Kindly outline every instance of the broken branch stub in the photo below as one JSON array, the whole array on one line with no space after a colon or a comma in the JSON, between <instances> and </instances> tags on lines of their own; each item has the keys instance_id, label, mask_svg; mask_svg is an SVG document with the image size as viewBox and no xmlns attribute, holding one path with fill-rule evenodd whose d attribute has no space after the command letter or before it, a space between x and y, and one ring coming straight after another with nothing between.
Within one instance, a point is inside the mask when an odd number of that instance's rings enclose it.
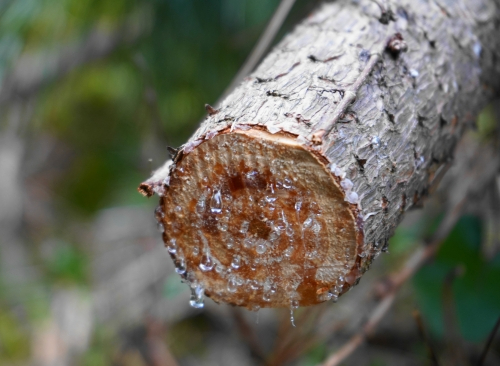
<instances>
[{"instance_id":1,"label":"broken branch stub","mask_svg":"<svg viewBox=\"0 0 500 366\"><path fill-rule=\"evenodd\" d=\"M499 13L493 0L465 0L451 3L445 9L436 2L400 1L393 8L397 20L380 22L380 9L370 0L356 2L341 1L325 4L279 44L255 71L210 114L186 145L138 189L146 196L156 193L162 198L156 212L166 246L176 264L178 273L191 285L193 306L201 308L204 294L219 302L225 302L249 308L307 306L338 297L356 283L375 257L387 248L387 242L405 212L418 204L452 158L453 148L470 120L498 89L500 72L495 60L500 59Z\"/></svg>"}]
</instances>

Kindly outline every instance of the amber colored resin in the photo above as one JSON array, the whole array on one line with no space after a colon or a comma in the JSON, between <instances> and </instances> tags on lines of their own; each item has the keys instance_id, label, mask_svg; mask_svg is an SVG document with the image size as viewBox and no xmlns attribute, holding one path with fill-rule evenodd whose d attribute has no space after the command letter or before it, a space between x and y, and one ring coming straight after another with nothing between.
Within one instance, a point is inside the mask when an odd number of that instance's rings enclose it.
<instances>
[{"instance_id":1,"label":"amber colored resin","mask_svg":"<svg viewBox=\"0 0 500 366\"><path fill-rule=\"evenodd\" d=\"M271 134L258 130L250 130L218 135L202 143L178 162L170 177L170 185L161 201L158 217L164 228L164 241L178 268L178 272L188 281L191 287L219 302L226 302L254 309L261 307L290 307L292 303L305 306L336 298L350 286L349 281L356 263L359 232L351 205L345 201L344 194L335 178L313 153L298 145L293 138Z\"/></svg>"}]
</instances>

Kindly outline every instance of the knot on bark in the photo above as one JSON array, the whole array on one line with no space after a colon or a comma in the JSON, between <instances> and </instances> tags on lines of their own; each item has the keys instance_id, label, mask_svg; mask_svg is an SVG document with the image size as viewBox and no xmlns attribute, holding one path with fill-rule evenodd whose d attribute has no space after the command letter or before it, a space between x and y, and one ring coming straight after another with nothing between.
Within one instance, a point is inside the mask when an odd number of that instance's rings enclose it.
<instances>
[{"instance_id":1,"label":"knot on bark","mask_svg":"<svg viewBox=\"0 0 500 366\"><path fill-rule=\"evenodd\" d=\"M409 49L408 48L407 44L404 40L400 32L396 33L389 39L387 44L386 49L393 57L397 57L400 53L405 52Z\"/></svg>"}]
</instances>

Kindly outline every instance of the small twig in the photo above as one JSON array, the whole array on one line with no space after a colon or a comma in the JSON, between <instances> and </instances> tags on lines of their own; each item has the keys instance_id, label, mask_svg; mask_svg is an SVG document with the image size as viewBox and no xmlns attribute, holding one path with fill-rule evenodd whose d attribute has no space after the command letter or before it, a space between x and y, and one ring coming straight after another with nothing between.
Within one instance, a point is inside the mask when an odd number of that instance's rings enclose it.
<instances>
[{"instance_id":1,"label":"small twig","mask_svg":"<svg viewBox=\"0 0 500 366\"><path fill-rule=\"evenodd\" d=\"M381 58L381 53L373 53L367 63L365 67L354 83L348 89L344 91L344 95L341 101L337 105L334 111L332 119L325 119L316 126L308 138L311 141L315 144L321 144L324 137L328 135L337 122L341 117L349 106L353 103L356 98L357 93L359 89L365 82L377 63Z\"/></svg>"},{"instance_id":2,"label":"small twig","mask_svg":"<svg viewBox=\"0 0 500 366\"><path fill-rule=\"evenodd\" d=\"M275 37L281 26L289 13L295 2L295 0L282 0L272 17L263 34L238 72L229 85L219 98L215 105L218 107L220 103L255 67L258 62L262 57Z\"/></svg>"},{"instance_id":3,"label":"small twig","mask_svg":"<svg viewBox=\"0 0 500 366\"><path fill-rule=\"evenodd\" d=\"M425 329L423 321L419 311L415 310L412 315L415 319L420 335L426 346L429 354L430 359L431 359L434 366L439 366L439 363L437 355L434 349Z\"/></svg>"},{"instance_id":4,"label":"small twig","mask_svg":"<svg viewBox=\"0 0 500 366\"><path fill-rule=\"evenodd\" d=\"M485 362L486 356L493 341L500 327L500 317L499 317L490 334L483 350L480 358L477 364L477 366L483 366L484 362Z\"/></svg>"}]
</instances>

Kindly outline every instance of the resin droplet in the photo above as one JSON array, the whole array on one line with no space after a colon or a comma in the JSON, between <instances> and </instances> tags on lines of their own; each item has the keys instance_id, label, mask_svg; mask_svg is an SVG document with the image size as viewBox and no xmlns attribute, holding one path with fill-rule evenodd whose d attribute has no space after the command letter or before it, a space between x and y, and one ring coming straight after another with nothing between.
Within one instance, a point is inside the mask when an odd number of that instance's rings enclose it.
<instances>
[{"instance_id":1,"label":"resin droplet","mask_svg":"<svg viewBox=\"0 0 500 366\"><path fill-rule=\"evenodd\" d=\"M222 199L221 194L219 190L218 190L214 192L210 201L210 211L213 213L218 214L222 212Z\"/></svg>"},{"instance_id":2,"label":"resin droplet","mask_svg":"<svg viewBox=\"0 0 500 366\"><path fill-rule=\"evenodd\" d=\"M337 302L338 300L338 295L336 294L331 294L331 301L333 302Z\"/></svg>"},{"instance_id":3,"label":"resin droplet","mask_svg":"<svg viewBox=\"0 0 500 366\"><path fill-rule=\"evenodd\" d=\"M357 204L359 200L359 197L357 193L352 191L351 191L346 194L346 199L349 203L353 204Z\"/></svg>"},{"instance_id":4,"label":"resin droplet","mask_svg":"<svg viewBox=\"0 0 500 366\"><path fill-rule=\"evenodd\" d=\"M294 310L291 306L290 311L290 320L293 327L297 327L296 326L294 322Z\"/></svg>"},{"instance_id":5,"label":"resin droplet","mask_svg":"<svg viewBox=\"0 0 500 366\"><path fill-rule=\"evenodd\" d=\"M237 288L237 285L234 277L230 277L228 281L227 290L232 293L236 292Z\"/></svg>"},{"instance_id":6,"label":"resin droplet","mask_svg":"<svg viewBox=\"0 0 500 366\"><path fill-rule=\"evenodd\" d=\"M266 247L265 243L261 243L263 242L259 243L256 247L256 251L258 254L262 254L265 253L266 249Z\"/></svg>"},{"instance_id":7,"label":"resin droplet","mask_svg":"<svg viewBox=\"0 0 500 366\"><path fill-rule=\"evenodd\" d=\"M284 231L286 228L286 222L282 219L281 218L277 220L275 224L275 228L279 231Z\"/></svg>"},{"instance_id":8,"label":"resin droplet","mask_svg":"<svg viewBox=\"0 0 500 366\"><path fill-rule=\"evenodd\" d=\"M301 208L302 204L302 202L300 201L298 201L296 202L294 207L295 207L296 212L299 212Z\"/></svg>"},{"instance_id":9,"label":"resin droplet","mask_svg":"<svg viewBox=\"0 0 500 366\"><path fill-rule=\"evenodd\" d=\"M176 241L175 239L171 239L168 244L167 248L169 252L169 253L174 254L177 252L177 246Z\"/></svg>"},{"instance_id":10,"label":"resin droplet","mask_svg":"<svg viewBox=\"0 0 500 366\"><path fill-rule=\"evenodd\" d=\"M293 327L297 327L296 326L294 322L294 310L298 308L299 307L299 303L298 300L294 299L295 300L291 300L290 305L290 320Z\"/></svg>"},{"instance_id":11,"label":"resin droplet","mask_svg":"<svg viewBox=\"0 0 500 366\"><path fill-rule=\"evenodd\" d=\"M333 162L330 166L330 171L342 179L344 179L346 175L346 173L334 163Z\"/></svg>"},{"instance_id":12,"label":"resin droplet","mask_svg":"<svg viewBox=\"0 0 500 366\"><path fill-rule=\"evenodd\" d=\"M240 233L244 234L248 231L249 223L248 221L243 221L243 222L239 231L240 231Z\"/></svg>"},{"instance_id":13,"label":"resin droplet","mask_svg":"<svg viewBox=\"0 0 500 366\"><path fill-rule=\"evenodd\" d=\"M294 206L296 214L296 218L299 223L300 221L300 211L302 207L302 201L298 200L295 204Z\"/></svg>"},{"instance_id":14,"label":"resin droplet","mask_svg":"<svg viewBox=\"0 0 500 366\"><path fill-rule=\"evenodd\" d=\"M350 191L353 187L353 183L352 181L348 179L345 179L341 181L341 187L346 191Z\"/></svg>"},{"instance_id":15,"label":"resin droplet","mask_svg":"<svg viewBox=\"0 0 500 366\"><path fill-rule=\"evenodd\" d=\"M185 262L182 258L180 261L176 263L176 267L175 272L181 275L182 275L186 273L186 269Z\"/></svg>"},{"instance_id":16,"label":"resin droplet","mask_svg":"<svg viewBox=\"0 0 500 366\"><path fill-rule=\"evenodd\" d=\"M200 269L205 272L210 271L213 269L214 265L214 263L210 256L208 254L204 254L206 255L203 255L200 263L199 266Z\"/></svg>"},{"instance_id":17,"label":"resin droplet","mask_svg":"<svg viewBox=\"0 0 500 366\"><path fill-rule=\"evenodd\" d=\"M204 307L204 290L202 286L198 284L199 285L195 285L195 288L191 287L191 297L189 303L193 308L199 309Z\"/></svg>"},{"instance_id":18,"label":"resin droplet","mask_svg":"<svg viewBox=\"0 0 500 366\"><path fill-rule=\"evenodd\" d=\"M266 196L265 199L268 203L272 203L276 201L277 198L275 197L270 196Z\"/></svg>"},{"instance_id":19,"label":"resin droplet","mask_svg":"<svg viewBox=\"0 0 500 366\"><path fill-rule=\"evenodd\" d=\"M164 217L166 215L164 215L162 206L157 206L155 210L155 218L159 221L161 221Z\"/></svg>"},{"instance_id":20,"label":"resin droplet","mask_svg":"<svg viewBox=\"0 0 500 366\"><path fill-rule=\"evenodd\" d=\"M204 198L203 198L199 200L196 206L196 211L201 214L202 213L204 213L206 209L206 206Z\"/></svg>"},{"instance_id":21,"label":"resin droplet","mask_svg":"<svg viewBox=\"0 0 500 366\"><path fill-rule=\"evenodd\" d=\"M314 220L313 225L312 223L311 231L316 234L319 234L321 230L321 225L318 221Z\"/></svg>"},{"instance_id":22,"label":"resin droplet","mask_svg":"<svg viewBox=\"0 0 500 366\"><path fill-rule=\"evenodd\" d=\"M233 259L231 263L231 267L235 269L238 269L240 267L241 263L241 257L238 255L234 255Z\"/></svg>"},{"instance_id":23,"label":"resin droplet","mask_svg":"<svg viewBox=\"0 0 500 366\"><path fill-rule=\"evenodd\" d=\"M253 246L254 244L254 239L250 237L248 237L244 239L243 244L244 247L249 248Z\"/></svg>"},{"instance_id":24,"label":"resin droplet","mask_svg":"<svg viewBox=\"0 0 500 366\"><path fill-rule=\"evenodd\" d=\"M327 301L331 299L332 299L332 294L329 292L325 292L321 294L320 293L319 297L318 297L320 301Z\"/></svg>"},{"instance_id":25,"label":"resin droplet","mask_svg":"<svg viewBox=\"0 0 500 366\"><path fill-rule=\"evenodd\" d=\"M313 221L311 217L307 218L303 223L303 228L306 229L304 228L309 228L312 224Z\"/></svg>"},{"instance_id":26,"label":"resin droplet","mask_svg":"<svg viewBox=\"0 0 500 366\"><path fill-rule=\"evenodd\" d=\"M272 242L279 238L279 232L274 231L272 232L271 232L269 236L269 240Z\"/></svg>"}]
</instances>

